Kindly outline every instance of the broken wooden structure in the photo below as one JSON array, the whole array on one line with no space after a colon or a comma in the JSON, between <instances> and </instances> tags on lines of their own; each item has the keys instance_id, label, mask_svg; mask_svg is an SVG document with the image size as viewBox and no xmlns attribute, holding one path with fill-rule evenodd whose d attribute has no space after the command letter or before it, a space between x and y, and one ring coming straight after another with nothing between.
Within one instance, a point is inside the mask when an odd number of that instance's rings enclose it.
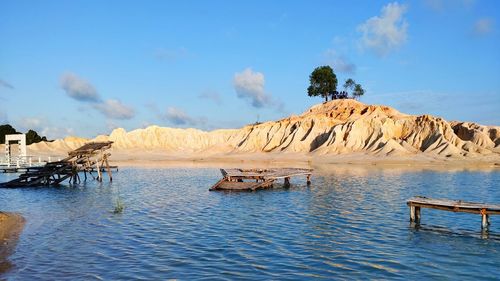
<instances>
[{"instance_id":1,"label":"broken wooden structure","mask_svg":"<svg viewBox=\"0 0 500 281\"><path fill-rule=\"evenodd\" d=\"M447 211L469 213L476 214L480 214L482 218L481 228L486 231L490 224L489 215L500 215L500 205L494 204L488 204L471 202L467 202L459 200L438 199L434 199L421 196L411 198L407 201L407 205L410 207L410 221L419 225L421 218L421 208L429 208Z\"/></svg>"},{"instance_id":2,"label":"broken wooden structure","mask_svg":"<svg viewBox=\"0 0 500 281\"><path fill-rule=\"evenodd\" d=\"M108 140L107 142L91 142L86 144L79 148L69 152L67 157L59 161L49 162L43 166L37 167L32 167L16 179L1 184L0 187L10 188L21 187L27 187L57 185L67 179L72 183L80 182L79 172L83 172L86 181L88 173L95 178L92 174L93 170L97 171L97 180L102 182L102 177L103 168L105 167L111 182L112 178L111 168L108 161L110 154L106 150L110 149L113 142Z\"/></svg>"},{"instance_id":3,"label":"broken wooden structure","mask_svg":"<svg viewBox=\"0 0 500 281\"><path fill-rule=\"evenodd\" d=\"M276 180L280 179L284 179L284 187L290 187L290 178L294 176L306 176L308 186L311 182L312 169L286 168L278 168L274 169L220 169L223 178L220 180L209 189L211 191L219 190L234 191L254 191L260 189L271 188Z\"/></svg>"}]
</instances>

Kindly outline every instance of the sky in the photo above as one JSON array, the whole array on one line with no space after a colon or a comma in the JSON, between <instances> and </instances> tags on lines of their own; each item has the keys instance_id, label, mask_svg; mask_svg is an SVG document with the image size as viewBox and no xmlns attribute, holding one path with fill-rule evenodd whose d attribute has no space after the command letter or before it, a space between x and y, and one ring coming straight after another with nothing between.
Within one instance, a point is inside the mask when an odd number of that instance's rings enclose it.
<instances>
[{"instance_id":1,"label":"sky","mask_svg":"<svg viewBox=\"0 0 500 281\"><path fill-rule=\"evenodd\" d=\"M331 65L339 81L339 91L346 78L352 78L366 90L360 102L392 106L403 113L436 115L447 120L468 121L500 126L500 1L489 0L349 1L187 1L98 1L94 0L52 1L0 0L0 123L9 123L22 132L32 128L51 139L72 135L87 137L110 133L114 128L122 127L128 131L153 125L210 130L221 128L237 128L258 121L277 120L293 114L300 114L313 105L322 102L322 98L307 96L310 73L318 66Z\"/></svg>"}]
</instances>

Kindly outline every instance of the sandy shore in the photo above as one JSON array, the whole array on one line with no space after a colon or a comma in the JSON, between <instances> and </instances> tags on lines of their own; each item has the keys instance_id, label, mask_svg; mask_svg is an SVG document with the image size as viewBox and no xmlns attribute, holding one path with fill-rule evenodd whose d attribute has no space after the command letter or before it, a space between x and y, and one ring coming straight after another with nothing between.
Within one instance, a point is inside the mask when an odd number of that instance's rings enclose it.
<instances>
[{"instance_id":1,"label":"sandy shore","mask_svg":"<svg viewBox=\"0 0 500 281\"><path fill-rule=\"evenodd\" d=\"M12 265L10 263L7 258L13 251L15 247L20 234L24 226L25 222L24 218L20 214L12 213L0 212L0 274L4 273L10 269Z\"/></svg>"},{"instance_id":2,"label":"sandy shore","mask_svg":"<svg viewBox=\"0 0 500 281\"><path fill-rule=\"evenodd\" d=\"M224 155L216 154L209 155L171 154L160 151L112 151L111 161L113 165L117 165L121 167L194 167L206 167L215 168L240 167L244 168L255 167L265 168L272 167L292 167L301 168L328 169L327 167L359 166L364 167L383 167L427 169L440 170L500 170L500 161L497 157L463 158L437 158L422 154L407 156L387 156L383 157L357 153L334 155L325 155L282 153L265 153L231 154Z\"/></svg>"}]
</instances>

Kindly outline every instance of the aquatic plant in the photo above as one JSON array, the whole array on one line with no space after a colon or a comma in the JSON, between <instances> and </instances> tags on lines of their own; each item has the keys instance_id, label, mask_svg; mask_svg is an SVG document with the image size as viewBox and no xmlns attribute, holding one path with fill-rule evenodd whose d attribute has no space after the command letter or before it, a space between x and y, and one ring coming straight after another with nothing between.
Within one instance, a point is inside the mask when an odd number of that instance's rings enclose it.
<instances>
[{"instance_id":1,"label":"aquatic plant","mask_svg":"<svg viewBox=\"0 0 500 281\"><path fill-rule=\"evenodd\" d=\"M114 214L118 214L122 213L125 207L123 203L121 201L119 197L116 201L115 207L113 212Z\"/></svg>"}]
</instances>

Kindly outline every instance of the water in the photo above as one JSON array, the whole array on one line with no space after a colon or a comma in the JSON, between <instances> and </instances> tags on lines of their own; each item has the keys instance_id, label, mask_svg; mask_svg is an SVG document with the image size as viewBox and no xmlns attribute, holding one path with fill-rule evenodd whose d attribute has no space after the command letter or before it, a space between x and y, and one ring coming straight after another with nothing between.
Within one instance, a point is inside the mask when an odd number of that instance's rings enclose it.
<instances>
[{"instance_id":1,"label":"water","mask_svg":"<svg viewBox=\"0 0 500 281\"><path fill-rule=\"evenodd\" d=\"M492 216L489 237L480 233L480 215L461 214L423 209L420 229L410 227L406 199L414 195L442 198L466 199L470 201L500 202L500 171L440 171L362 168L353 166L318 169L309 188L305 184L305 179L292 179L292 187L246 193L209 192L208 188L220 178L218 169L175 168L155 169L123 169L115 175L114 183L90 181L83 185L35 189L0 189L0 210L20 212L28 220L14 254L10 258L14 268L0 277L10 280L162 280L172 278L184 280L209 279L268 279L291 280L318 279L473 279L492 280L500 278L500 216ZM112 213L118 197L125 206L123 214ZM2 181L15 175L0 175Z\"/></svg>"}]
</instances>

